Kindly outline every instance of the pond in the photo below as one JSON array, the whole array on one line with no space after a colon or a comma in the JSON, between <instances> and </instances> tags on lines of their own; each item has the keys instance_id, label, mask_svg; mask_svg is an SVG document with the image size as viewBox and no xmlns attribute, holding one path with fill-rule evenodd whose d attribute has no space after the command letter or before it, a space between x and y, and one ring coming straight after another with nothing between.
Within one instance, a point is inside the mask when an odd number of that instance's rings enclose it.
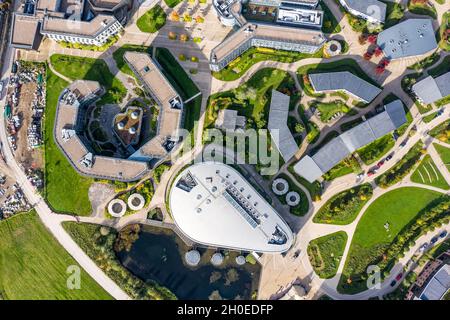
<instances>
[{"instance_id":1,"label":"pond","mask_svg":"<svg viewBox=\"0 0 450 320\"><path fill-rule=\"evenodd\" d=\"M202 257L200 264L194 268L186 266L184 259L184 253L190 249L172 230L143 226L139 238L133 245L129 252L123 251L117 254L118 258L125 267L138 277L145 281L152 280L169 289L180 299L250 299L258 286L260 274L260 265L247 263L243 266L239 266L234 262L238 252L226 252L225 261L220 267L216 267L211 264L210 259L215 250L197 248Z\"/></svg>"}]
</instances>

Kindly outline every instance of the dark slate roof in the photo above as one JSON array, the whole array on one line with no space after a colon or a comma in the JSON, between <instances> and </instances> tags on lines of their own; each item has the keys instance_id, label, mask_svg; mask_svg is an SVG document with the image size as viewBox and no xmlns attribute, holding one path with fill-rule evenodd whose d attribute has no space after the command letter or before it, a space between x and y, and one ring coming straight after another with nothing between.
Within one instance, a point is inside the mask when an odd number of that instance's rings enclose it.
<instances>
[{"instance_id":1,"label":"dark slate roof","mask_svg":"<svg viewBox=\"0 0 450 320\"><path fill-rule=\"evenodd\" d=\"M309 74L309 77L311 84L316 91L337 91L344 90L366 102L370 102L383 90L362 79L348 71L343 71L341 72L320 73L314 74Z\"/></svg>"},{"instance_id":2,"label":"dark slate roof","mask_svg":"<svg viewBox=\"0 0 450 320\"><path fill-rule=\"evenodd\" d=\"M350 155L356 150L370 143L396 129L406 122L405 110L403 104L399 99L385 106L385 111L371 118L357 126L345 132L332 140L323 147L315 154L311 157L307 156L298 162L294 167L295 172L306 179L310 182L314 181Z\"/></svg>"},{"instance_id":3,"label":"dark slate roof","mask_svg":"<svg viewBox=\"0 0 450 320\"><path fill-rule=\"evenodd\" d=\"M412 89L418 97L423 103L429 104L441 99L449 95L450 95L450 72L446 73L436 78L429 76L413 85Z\"/></svg>"},{"instance_id":4,"label":"dark slate roof","mask_svg":"<svg viewBox=\"0 0 450 320\"><path fill-rule=\"evenodd\" d=\"M385 56L391 59L396 59L417 56L427 53L437 48L437 44L431 19L410 19L397 24L390 28L383 31L378 35L377 44L383 49Z\"/></svg>"},{"instance_id":5,"label":"dark slate roof","mask_svg":"<svg viewBox=\"0 0 450 320\"><path fill-rule=\"evenodd\" d=\"M386 14L387 5L381 1L375 0L343 0L349 8L359 12L365 15L373 18L384 23Z\"/></svg>"},{"instance_id":6,"label":"dark slate roof","mask_svg":"<svg viewBox=\"0 0 450 320\"><path fill-rule=\"evenodd\" d=\"M287 161L294 155L298 149L298 147L292 134L287 125L288 115L289 111L290 97L275 90L272 90L272 94L270 108L268 126L272 139L284 160Z\"/></svg>"}]
</instances>

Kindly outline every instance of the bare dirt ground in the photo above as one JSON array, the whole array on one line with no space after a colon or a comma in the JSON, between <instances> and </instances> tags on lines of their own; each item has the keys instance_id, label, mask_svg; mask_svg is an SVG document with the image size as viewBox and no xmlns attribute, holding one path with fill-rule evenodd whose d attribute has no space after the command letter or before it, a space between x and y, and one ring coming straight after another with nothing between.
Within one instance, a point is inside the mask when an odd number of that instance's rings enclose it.
<instances>
[{"instance_id":1,"label":"bare dirt ground","mask_svg":"<svg viewBox=\"0 0 450 320\"><path fill-rule=\"evenodd\" d=\"M88 194L91 204L93 212L92 216L103 217L105 207L109 200L111 200L115 195L114 186L103 183L94 183L90 186Z\"/></svg>"},{"instance_id":2,"label":"bare dirt ground","mask_svg":"<svg viewBox=\"0 0 450 320\"><path fill-rule=\"evenodd\" d=\"M19 100L19 104L15 111L15 113L19 114L22 121L22 123L17 135L17 148L15 155L16 160L23 165L25 169L29 168L38 169L43 167L43 151L41 148L31 149L28 148L27 135L27 129L31 124L33 112L32 107L32 103L36 89L36 83L30 82L22 85Z\"/></svg>"}]
</instances>

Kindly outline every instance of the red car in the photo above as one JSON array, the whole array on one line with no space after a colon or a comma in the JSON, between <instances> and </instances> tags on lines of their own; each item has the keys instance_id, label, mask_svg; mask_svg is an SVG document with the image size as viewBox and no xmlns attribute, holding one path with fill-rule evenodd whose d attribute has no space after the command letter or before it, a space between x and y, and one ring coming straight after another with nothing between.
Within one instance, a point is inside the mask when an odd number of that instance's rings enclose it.
<instances>
[{"instance_id":1,"label":"red car","mask_svg":"<svg viewBox=\"0 0 450 320\"><path fill-rule=\"evenodd\" d=\"M385 161L383 160L382 160L376 164L378 165L376 166L381 167L383 165Z\"/></svg>"},{"instance_id":2,"label":"red car","mask_svg":"<svg viewBox=\"0 0 450 320\"><path fill-rule=\"evenodd\" d=\"M396 277L395 280L397 281L401 280L401 279L403 275L403 273L399 273Z\"/></svg>"},{"instance_id":3,"label":"red car","mask_svg":"<svg viewBox=\"0 0 450 320\"><path fill-rule=\"evenodd\" d=\"M372 171L368 171L367 176L369 177L375 174L376 173Z\"/></svg>"}]
</instances>

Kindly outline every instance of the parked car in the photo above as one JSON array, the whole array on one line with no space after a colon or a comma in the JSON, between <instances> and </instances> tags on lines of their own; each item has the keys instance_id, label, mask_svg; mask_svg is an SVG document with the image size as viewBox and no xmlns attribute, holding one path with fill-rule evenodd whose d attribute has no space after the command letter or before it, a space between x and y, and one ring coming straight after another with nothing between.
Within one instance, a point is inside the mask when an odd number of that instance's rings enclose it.
<instances>
[{"instance_id":1,"label":"parked car","mask_svg":"<svg viewBox=\"0 0 450 320\"><path fill-rule=\"evenodd\" d=\"M394 287L396 284L397 283L396 280L392 280L390 284L391 287Z\"/></svg>"},{"instance_id":2,"label":"parked car","mask_svg":"<svg viewBox=\"0 0 450 320\"><path fill-rule=\"evenodd\" d=\"M400 281L403 275L403 273L402 272L398 274L395 279L396 281Z\"/></svg>"},{"instance_id":3,"label":"parked car","mask_svg":"<svg viewBox=\"0 0 450 320\"><path fill-rule=\"evenodd\" d=\"M367 174L368 178L369 177L375 174L375 172L369 170Z\"/></svg>"},{"instance_id":4,"label":"parked car","mask_svg":"<svg viewBox=\"0 0 450 320\"><path fill-rule=\"evenodd\" d=\"M444 231L442 231L439 235L439 237L443 239L444 238L446 237L448 233L447 232L445 229Z\"/></svg>"},{"instance_id":5,"label":"parked car","mask_svg":"<svg viewBox=\"0 0 450 320\"><path fill-rule=\"evenodd\" d=\"M393 132L392 135L394 140L396 141L399 137L399 135L395 132Z\"/></svg>"},{"instance_id":6,"label":"parked car","mask_svg":"<svg viewBox=\"0 0 450 320\"><path fill-rule=\"evenodd\" d=\"M407 144L408 140L409 139L405 139L400 145L400 147L403 147Z\"/></svg>"},{"instance_id":7,"label":"parked car","mask_svg":"<svg viewBox=\"0 0 450 320\"><path fill-rule=\"evenodd\" d=\"M17 62L13 62L11 69L11 71L13 74L17 73L18 65L17 67Z\"/></svg>"},{"instance_id":8,"label":"parked car","mask_svg":"<svg viewBox=\"0 0 450 320\"><path fill-rule=\"evenodd\" d=\"M419 249L420 252L424 252L428 246L428 243L424 243Z\"/></svg>"},{"instance_id":9,"label":"parked car","mask_svg":"<svg viewBox=\"0 0 450 320\"><path fill-rule=\"evenodd\" d=\"M2 97L4 87L3 82L4 81L0 80L0 100Z\"/></svg>"},{"instance_id":10,"label":"parked car","mask_svg":"<svg viewBox=\"0 0 450 320\"><path fill-rule=\"evenodd\" d=\"M436 243L438 241L438 237L436 236L434 237L429 241L433 244Z\"/></svg>"},{"instance_id":11,"label":"parked car","mask_svg":"<svg viewBox=\"0 0 450 320\"><path fill-rule=\"evenodd\" d=\"M444 108L442 108L438 110L435 117L437 117L441 116L444 112Z\"/></svg>"},{"instance_id":12,"label":"parked car","mask_svg":"<svg viewBox=\"0 0 450 320\"><path fill-rule=\"evenodd\" d=\"M394 152L392 152L392 153L388 155L385 159L386 162L392 159L394 154Z\"/></svg>"},{"instance_id":13,"label":"parked car","mask_svg":"<svg viewBox=\"0 0 450 320\"><path fill-rule=\"evenodd\" d=\"M384 163L386 161L382 160L378 162L377 165L379 167L381 167Z\"/></svg>"}]
</instances>

